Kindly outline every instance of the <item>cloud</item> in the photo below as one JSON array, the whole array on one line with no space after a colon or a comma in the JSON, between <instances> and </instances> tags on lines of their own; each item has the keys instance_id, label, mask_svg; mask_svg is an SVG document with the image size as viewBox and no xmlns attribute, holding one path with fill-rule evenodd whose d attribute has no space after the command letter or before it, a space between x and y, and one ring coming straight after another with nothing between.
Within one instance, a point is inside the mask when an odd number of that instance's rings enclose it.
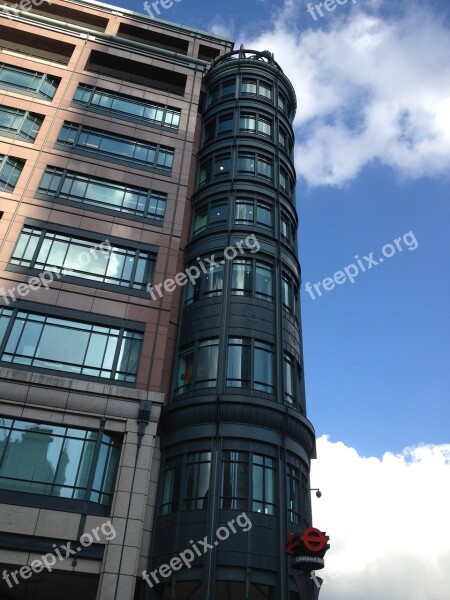
<instances>
[{"instance_id":1,"label":"cloud","mask_svg":"<svg viewBox=\"0 0 450 600\"><path fill-rule=\"evenodd\" d=\"M357 451L341 442L332 443L326 435L317 440L318 459L313 461L311 486L320 488L323 496L318 500L313 494L313 515L314 525L329 534L331 547L326 556L326 568L316 574L326 578L320 594L320 600L378 600L383 597L392 600L448 600L450 587L450 445L424 445L405 449L400 455L387 452L381 458L360 456Z\"/></svg>"},{"instance_id":2,"label":"cloud","mask_svg":"<svg viewBox=\"0 0 450 600\"><path fill-rule=\"evenodd\" d=\"M295 0L286 0L283 8L266 31L254 39L244 41L247 47L263 50L269 48L295 86L298 100L298 108L295 125L297 139L296 168L310 186L329 185L343 185L356 177L365 166L375 162L390 166L401 175L412 178L427 176L447 176L450 168L450 62L448 58L448 42L450 31L430 10L410 4L406 13L397 10L397 15L381 16L379 1L364 5L337 6L337 10L315 23L306 12L306 7ZM310 18L310 27L300 32L296 24Z\"/></svg>"}]
</instances>

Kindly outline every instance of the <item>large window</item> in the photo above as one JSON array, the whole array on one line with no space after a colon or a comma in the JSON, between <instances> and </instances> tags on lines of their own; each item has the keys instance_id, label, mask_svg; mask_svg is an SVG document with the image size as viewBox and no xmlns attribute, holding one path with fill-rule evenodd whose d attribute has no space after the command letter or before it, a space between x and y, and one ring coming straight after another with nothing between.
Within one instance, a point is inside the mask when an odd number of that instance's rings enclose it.
<instances>
[{"instance_id":1,"label":"large window","mask_svg":"<svg viewBox=\"0 0 450 600\"><path fill-rule=\"evenodd\" d=\"M179 109L171 108L162 105L135 99L133 97L117 93L104 89L83 84L79 84L74 97L73 103L87 107L99 109L122 116L138 119L151 124L155 124L177 130L179 125L181 111Z\"/></svg>"},{"instance_id":2,"label":"large window","mask_svg":"<svg viewBox=\"0 0 450 600\"><path fill-rule=\"evenodd\" d=\"M211 452L196 452L188 455L187 460L187 477L185 499L185 504L184 508L188 510L207 508L210 482L211 462Z\"/></svg>"},{"instance_id":3,"label":"large window","mask_svg":"<svg viewBox=\"0 0 450 600\"><path fill-rule=\"evenodd\" d=\"M207 205L202 206L195 209L193 225L193 235L199 234L209 228L220 226L226 226L228 217L228 203L226 199L222 200L216 200L211 202Z\"/></svg>"},{"instance_id":4,"label":"large window","mask_svg":"<svg viewBox=\"0 0 450 600\"><path fill-rule=\"evenodd\" d=\"M275 514L275 460L270 457L238 451L224 451L222 465L221 490L221 508L239 510L248 510L271 515Z\"/></svg>"},{"instance_id":5,"label":"large window","mask_svg":"<svg viewBox=\"0 0 450 600\"><path fill-rule=\"evenodd\" d=\"M249 78L243 78L241 86L241 93L247 95L257 95L265 98L271 100L273 93L273 89L270 83L260 80Z\"/></svg>"},{"instance_id":6,"label":"large window","mask_svg":"<svg viewBox=\"0 0 450 600\"><path fill-rule=\"evenodd\" d=\"M274 393L273 368L273 346L264 342L243 338L230 338L228 347L227 368L227 386L253 389L270 393Z\"/></svg>"},{"instance_id":7,"label":"large window","mask_svg":"<svg viewBox=\"0 0 450 600\"><path fill-rule=\"evenodd\" d=\"M235 96L236 88L236 78L230 78L225 80L224 80L218 85L214 86L209 90L208 99L208 106L210 106L214 103L220 98L231 98Z\"/></svg>"},{"instance_id":8,"label":"large window","mask_svg":"<svg viewBox=\"0 0 450 600\"><path fill-rule=\"evenodd\" d=\"M145 251L114 245L100 245L90 240L47 230L36 227L24 226L10 260L11 264L33 269L46 270L133 289L143 290L152 280L156 255Z\"/></svg>"},{"instance_id":9,"label":"large window","mask_svg":"<svg viewBox=\"0 0 450 600\"><path fill-rule=\"evenodd\" d=\"M221 295L223 290L224 272L224 265L218 264L206 270L208 272L200 272L195 279L195 283L189 281L186 294L186 304L191 304L205 298Z\"/></svg>"},{"instance_id":10,"label":"large window","mask_svg":"<svg viewBox=\"0 0 450 600\"><path fill-rule=\"evenodd\" d=\"M60 82L59 78L42 73L22 68L0 63L0 86L4 88L11 88L27 94L31 94L47 100L52 100Z\"/></svg>"},{"instance_id":11,"label":"large window","mask_svg":"<svg viewBox=\"0 0 450 600\"><path fill-rule=\"evenodd\" d=\"M58 143L73 149L84 150L101 155L129 161L137 165L153 167L160 170L170 172L173 164L174 149L130 137L114 134L101 130L70 122L65 122L58 137Z\"/></svg>"},{"instance_id":12,"label":"large window","mask_svg":"<svg viewBox=\"0 0 450 600\"><path fill-rule=\"evenodd\" d=\"M242 198L237 198L235 204L235 225L246 225L252 227L260 227L269 230L273 230L273 210L271 206L261 201L252 199Z\"/></svg>"},{"instance_id":13,"label":"large window","mask_svg":"<svg viewBox=\"0 0 450 600\"><path fill-rule=\"evenodd\" d=\"M165 515L180 510L191 510L207 508L210 484L211 466L211 452L207 451L188 453L185 464L182 456L178 456L168 459L165 464L165 469L162 477L163 485L161 508L161 514ZM185 468L183 471L183 463Z\"/></svg>"},{"instance_id":14,"label":"large window","mask_svg":"<svg viewBox=\"0 0 450 600\"><path fill-rule=\"evenodd\" d=\"M38 192L55 198L94 206L152 220L163 221L166 207L167 198L166 194L152 191L142 188L86 175L72 171L68 171L54 167L48 165L39 186Z\"/></svg>"},{"instance_id":15,"label":"large window","mask_svg":"<svg viewBox=\"0 0 450 600\"><path fill-rule=\"evenodd\" d=\"M0 106L0 134L6 134L28 142L33 142L36 138L44 119L42 116L34 113L5 106Z\"/></svg>"},{"instance_id":16,"label":"large window","mask_svg":"<svg viewBox=\"0 0 450 600\"><path fill-rule=\"evenodd\" d=\"M118 438L101 432L78 429L47 423L37 423L26 421L0 418L0 489L45 495L92 502L103 505L111 505L120 453L120 442Z\"/></svg>"},{"instance_id":17,"label":"large window","mask_svg":"<svg viewBox=\"0 0 450 600\"><path fill-rule=\"evenodd\" d=\"M216 386L218 359L218 338L201 340L195 344L182 349L179 358L177 375L175 389L175 394L180 394L188 391L194 388L204 388Z\"/></svg>"},{"instance_id":18,"label":"large window","mask_svg":"<svg viewBox=\"0 0 450 600\"><path fill-rule=\"evenodd\" d=\"M231 170L231 155L227 153L216 155L212 161L208 160L200 165L199 174L199 186L202 186L209 182L211 179L229 174Z\"/></svg>"},{"instance_id":19,"label":"large window","mask_svg":"<svg viewBox=\"0 0 450 600\"><path fill-rule=\"evenodd\" d=\"M282 294L281 295L282 303L283 307L287 309L291 312L297 315L298 309L298 289L292 278L288 274L284 273L282 276L281 285Z\"/></svg>"},{"instance_id":20,"label":"large window","mask_svg":"<svg viewBox=\"0 0 450 600\"><path fill-rule=\"evenodd\" d=\"M239 130L242 132L246 132L257 133L268 137L272 137L272 120L268 117L259 114L253 113L241 113L239 121Z\"/></svg>"},{"instance_id":21,"label":"large window","mask_svg":"<svg viewBox=\"0 0 450 600\"><path fill-rule=\"evenodd\" d=\"M281 212L280 223L280 231L282 240L287 242L290 246L295 246L296 238L296 230L294 225L290 218L285 214Z\"/></svg>"},{"instance_id":22,"label":"large window","mask_svg":"<svg viewBox=\"0 0 450 600\"><path fill-rule=\"evenodd\" d=\"M307 490L307 479L304 473L298 468L288 463L287 468L288 508L288 517L291 522L298 524L302 524L302 512L306 512L304 508L306 504Z\"/></svg>"},{"instance_id":23,"label":"large window","mask_svg":"<svg viewBox=\"0 0 450 600\"><path fill-rule=\"evenodd\" d=\"M237 172L243 174L250 174L265 178L266 179L273 180L273 165L271 159L267 156L255 155L255 153L247 152L238 152Z\"/></svg>"},{"instance_id":24,"label":"large window","mask_svg":"<svg viewBox=\"0 0 450 600\"><path fill-rule=\"evenodd\" d=\"M8 156L0 154L0 188L9 191L13 191L17 183L25 163L25 161Z\"/></svg>"},{"instance_id":25,"label":"large window","mask_svg":"<svg viewBox=\"0 0 450 600\"><path fill-rule=\"evenodd\" d=\"M115 327L105 326L22 311L18 311L13 315L5 308L0 323L0 331L4 329L3 341L0 345L1 361L21 365L59 371L68 375L78 374L127 382L135 382L138 368L143 335L141 332ZM7 329L2 325L3 319L14 320Z\"/></svg>"},{"instance_id":26,"label":"large window","mask_svg":"<svg viewBox=\"0 0 450 600\"><path fill-rule=\"evenodd\" d=\"M235 259L232 264L232 285L231 290L233 295L250 296L265 300L272 301L273 297L273 268L268 264L250 259Z\"/></svg>"}]
</instances>

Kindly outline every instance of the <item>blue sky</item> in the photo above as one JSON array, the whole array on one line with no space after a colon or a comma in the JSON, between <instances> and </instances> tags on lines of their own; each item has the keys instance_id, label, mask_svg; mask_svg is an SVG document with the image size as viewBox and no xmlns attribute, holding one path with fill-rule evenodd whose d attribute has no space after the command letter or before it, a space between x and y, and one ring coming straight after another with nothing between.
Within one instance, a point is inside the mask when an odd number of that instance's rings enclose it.
<instances>
[{"instance_id":1,"label":"blue sky","mask_svg":"<svg viewBox=\"0 0 450 600\"><path fill-rule=\"evenodd\" d=\"M230 0L221 3L180 0L160 15L168 20L227 35L248 46L272 50L296 87L300 107L296 121L298 185L297 202L300 218L299 245L304 284L319 282L372 251L377 258L383 246L411 230L419 243L417 250L401 252L356 278L354 285L347 282L313 300L301 287L308 410L317 434L344 441L366 456L380 456L386 451L399 452L408 445L449 442L450 426L449 310L449 251L450 83L448 63L450 7L445 0L428 0L419 4L377 0L349 1L315 21L307 12L305 0L288 0L276 3L263 0ZM141 2L122 3L128 8L142 12ZM447 133L439 139L434 127L444 127Z\"/></svg>"},{"instance_id":2,"label":"blue sky","mask_svg":"<svg viewBox=\"0 0 450 600\"><path fill-rule=\"evenodd\" d=\"M450 368L449 361L450 235L450 6L447 0L349 0L315 20L307 13L305 0L230 0L223 2L181 0L163 14L165 19L232 37L249 48L272 51L297 90L298 110L294 125L296 135L297 203L300 218L299 245L303 276L302 311L308 413L318 435L318 458L312 465L312 487L321 487L322 499L313 498L314 524L330 534L331 548L328 554L321 600L448 600L450 585L450 510ZM412 235L419 245L405 247L379 264L314 299L304 288L334 275L363 256L382 257L381 248ZM142 13L142 3L123 1L122 6Z\"/></svg>"}]
</instances>

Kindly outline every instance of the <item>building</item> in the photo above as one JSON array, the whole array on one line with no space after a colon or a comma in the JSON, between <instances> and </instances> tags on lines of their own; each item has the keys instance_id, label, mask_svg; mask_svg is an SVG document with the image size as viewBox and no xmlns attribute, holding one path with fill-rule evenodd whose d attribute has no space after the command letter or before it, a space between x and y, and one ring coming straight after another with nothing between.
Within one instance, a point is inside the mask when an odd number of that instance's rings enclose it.
<instances>
[{"instance_id":1,"label":"building","mask_svg":"<svg viewBox=\"0 0 450 600\"><path fill-rule=\"evenodd\" d=\"M315 451L314 431L306 417L299 301L300 267L297 258L293 121L296 106L295 91L270 52L232 51L233 41L96 2L57 0L18 8L8 1L1 6L0 40L0 568L1 598L87 600L173 599L178 600L290 600L298 596L282 549L288 532L310 526L309 465ZM189 565L162 576L158 568L188 548L196 554ZM218 542L203 553L195 542L206 538Z\"/></svg>"}]
</instances>

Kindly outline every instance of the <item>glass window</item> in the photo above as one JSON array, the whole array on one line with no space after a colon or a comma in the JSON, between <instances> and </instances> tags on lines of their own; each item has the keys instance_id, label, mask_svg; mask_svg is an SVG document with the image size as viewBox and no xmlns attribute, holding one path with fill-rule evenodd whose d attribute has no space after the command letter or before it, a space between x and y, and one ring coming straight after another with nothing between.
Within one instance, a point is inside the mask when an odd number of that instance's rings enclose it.
<instances>
[{"instance_id":1,"label":"glass window","mask_svg":"<svg viewBox=\"0 0 450 600\"><path fill-rule=\"evenodd\" d=\"M242 81L242 85L241 90L242 94L249 94L256 95L257 91L257 84L256 80L244 78Z\"/></svg>"},{"instance_id":2,"label":"glass window","mask_svg":"<svg viewBox=\"0 0 450 600\"><path fill-rule=\"evenodd\" d=\"M145 251L116 246L95 243L89 240L73 236L61 234L36 227L24 226L10 260L11 264L34 269L44 270L71 275L113 285L117 285L142 290L152 281L156 255Z\"/></svg>"},{"instance_id":3,"label":"glass window","mask_svg":"<svg viewBox=\"0 0 450 600\"><path fill-rule=\"evenodd\" d=\"M238 198L235 204L235 225L251 225L273 230L273 210L268 204L250 199ZM255 203L256 205L256 211L255 208Z\"/></svg>"},{"instance_id":4,"label":"glass window","mask_svg":"<svg viewBox=\"0 0 450 600\"><path fill-rule=\"evenodd\" d=\"M164 475L164 483L161 510L162 515L177 511L178 509L180 497L181 475L181 457L175 457L166 461Z\"/></svg>"},{"instance_id":5,"label":"glass window","mask_svg":"<svg viewBox=\"0 0 450 600\"><path fill-rule=\"evenodd\" d=\"M272 230L273 228L273 212L272 208L268 205L261 202L257 202L256 218L256 222L257 226L266 228Z\"/></svg>"},{"instance_id":6,"label":"glass window","mask_svg":"<svg viewBox=\"0 0 450 600\"><path fill-rule=\"evenodd\" d=\"M295 314L297 311L298 295L298 291L296 286L291 278L287 274L283 274L282 279L282 302L283 306Z\"/></svg>"},{"instance_id":7,"label":"glass window","mask_svg":"<svg viewBox=\"0 0 450 600\"><path fill-rule=\"evenodd\" d=\"M219 86L217 85L210 89L209 93L208 102L208 106L209 106L216 102L219 98Z\"/></svg>"},{"instance_id":8,"label":"glass window","mask_svg":"<svg viewBox=\"0 0 450 600\"><path fill-rule=\"evenodd\" d=\"M218 339L214 338L199 341L194 345L188 347L181 351L178 363L178 371L175 386L175 394L181 394L188 391L194 387L201 388L216 386L218 358Z\"/></svg>"},{"instance_id":9,"label":"glass window","mask_svg":"<svg viewBox=\"0 0 450 600\"><path fill-rule=\"evenodd\" d=\"M185 509L189 510L198 509L205 509L208 505L208 501L210 481L211 463L211 452L196 452L188 455L187 460L187 478L185 500Z\"/></svg>"},{"instance_id":10,"label":"glass window","mask_svg":"<svg viewBox=\"0 0 450 600\"><path fill-rule=\"evenodd\" d=\"M61 79L42 73L22 68L0 63L0 86L4 88L12 88L21 92L41 97L47 100L53 99Z\"/></svg>"},{"instance_id":11,"label":"glass window","mask_svg":"<svg viewBox=\"0 0 450 600\"><path fill-rule=\"evenodd\" d=\"M15 314L14 321L0 359L5 362L60 371L69 374L78 374L135 383L143 335L139 332L48 316L29 312L20 311Z\"/></svg>"},{"instance_id":12,"label":"glass window","mask_svg":"<svg viewBox=\"0 0 450 600\"><path fill-rule=\"evenodd\" d=\"M239 124L240 131L248 131L255 132L256 130L256 115L254 114L241 114Z\"/></svg>"},{"instance_id":13,"label":"glass window","mask_svg":"<svg viewBox=\"0 0 450 600\"><path fill-rule=\"evenodd\" d=\"M232 262L232 293L236 295L247 296L251 296L253 289L253 260L237 259Z\"/></svg>"},{"instance_id":14,"label":"glass window","mask_svg":"<svg viewBox=\"0 0 450 600\"><path fill-rule=\"evenodd\" d=\"M280 92L279 91L278 98L278 108L279 108L284 112L286 113L287 109L287 100L284 94Z\"/></svg>"},{"instance_id":15,"label":"glass window","mask_svg":"<svg viewBox=\"0 0 450 600\"><path fill-rule=\"evenodd\" d=\"M215 138L215 126L216 122L215 119L212 119L206 123L204 127L204 141L206 142L211 140Z\"/></svg>"},{"instance_id":16,"label":"glass window","mask_svg":"<svg viewBox=\"0 0 450 600\"><path fill-rule=\"evenodd\" d=\"M236 82L235 77L231 79L225 80L222 84L222 93L221 95L224 99L224 97L228 97L235 96L236 86Z\"/></svg>"},{"instance_id":17,"label":"glass window","mask_svg":"<svg viewBox=\"0 0 450 600\"><path fill-rule=\"evenodd\" d=\"M167 200L167 194L155 192L142 188L85 175L48 166L45 171L37 191L42 194L64 200L95 206L102 208L136 216L161 222L164 218Z\"/></svg>"},{"instance_id":18,"label":"glass window","mask_svg":"<svg viewBox=\"0 0 450 600\"><path fill-rule=\"evenodd\" d=\"M232 387L251 388L270 393L273 393L274 388L273 375L273 347L266 343L255 340L251 340L243 338L230 338L228 350L227 369L227 386Z\"/></svg>"},{"instance_id":19,"label":"glass window","mask_svg":"<svg viewBox=\"0 0 450 600\"><path fill-rule=\"evenodd\" d=\"M207 228L208 216L208 210L209 209L205 208L204 209L196 211L194 221L194 234L195 234L199 233Z\"/></svg>"},{"instance_id":20,"label":"glass window","mask_svg":"<svg viewBox=\"0 0 450 600\"><path fill-rule=\"evenodd\" d=\"M250 388L252 383L251 372L251 341L246 339L238 338L231 338L229 341L227 367L227 386L232 387Z\"/></svg>"},{"instance_id":21,"label":"glass window","mask_svg":"<svg viewBox=\"0 0 450 600\"><path fill-rule=\"evenodd\" d=\"M223 457L221 487L221 503L220 507L224 509L243 510L248 509L249 487L250 480L249 465L249 456L247 452L223 451Z\"/></svg>"},{"instance_id":22,"label":"glass window","mask_svg":"<svg viewBox=\"0 0 450 600\"><path fill-rule=\"evenodd\" d=\"M266 300L271 300L273 296L273 279L272 268L264 263L256 262L255 279L255 297L260 298Z\"/></svg>"},{"instance_id":23,"label":"glass window","mask_svg":"<svg viewBox=\"0 0 450 600\"><path fill-rule=\"evenodd\" d=\"M223 226L227 224L228 218L228 204L224 201L215 201L208 205L197 209L194 214L193 231L194 236L211 227Z\"/></svg>"},{"instance_id":24,"label":"glass window","mask_svg":"<svg viewBox=\"0 0 450 600\"><path fill-rule=\"evenodd\" d=\"M223 290L224 266L220 264L209 269L208 269L207 273L201 272L195 279L195 283L189 282L187 287L186 300L186 304L191 304L201 299L219 295L221 295Z\"/></svg>"},{"instance_id":25,"label":"glass window","mask_svg":"<svg viewBox=\"0 0 450 600\"><path fill-rule=\"evenodd\" d=\"M181 111L178 109L172 108L146 101L136 99L130 96L114 92L101 88L90 86L83 84L79 84L74 97L73 103L84 106L89 109L95 108L99 108L108 112L139 119L150 124L156 124L176 130L178 129Z\"/></svg>"},{"instance_id":26,"label":"glass window","mask_svg":"<svg viewBox=\"0 0 450 600\"><path fill-rule=\"evenodd\" d=\"M255 173L255 155L246 153L238 153L238 172Z\"/></svg>"},{"instance_id":27,"label":"glass window","mask_svg":"<svg viewBox=\"0 0 450 600\"><path fill-rule=\"evenodd\" d=\"M36 138L44 119L43 116L33 113L5 106L0 106L0 133L6 133L24 141L33 142Z\"/></svg>"},{"instance_id":28,"label":"glass window","mask_svg":"<svg viewBox=\"0 0 450 600\"><path fill-rule=\"evenodd\" d=\"M214 226L226 224L228 219L228 205L224 203L212 203L209 213L209 225Z\"/></svg>"},{"instance_id":29,"label":"glass window","mask_svg":"<svg viewBox=\"0 0 450 600\"><path fill-rule=\"evenodd\" d=\"M218 135L227 134L232 133L233 131L233 116L234 115L230 114L219 118L218 123Z\"/></svg>"},{"instance_id":30,"label":"glass window","mask_svg":"<svg viewBox=\"0 0 450 600\"><path fill-rule=\"evenodd\" d=\"M266 136L271 137L272 133L272 124L270 120L264 119L260 117L258 120L258 133Z\"/></svg>"},{"instance_id":31,"label":"glass window","mask_svg":"<svg viewBox=\"0 0 450 600\"><path fill-rule=\"evenodd\" d=\"M60 425L37 423L19 420L0 419L0 489L58 497L90 501L103 505L111 505L120 453L120 440L116 437L94 431L70 428ZM94 452L98 448L98 460L93 464Z\"/></svg>"},{"instance_id":32,"label":"glass window","mask_svg":"<svg viewBox=\"0 0 450 600\"><path fill-rule=\"evenodd\" d=\"M284 397L285 401L291 404L295 402L295 374L294 359L290 355L284 354Z\"/></svg>"},{"instance_id":33,"label":"glass window","mask_svg":"<svg viewBox=\"0 0 450 600\"><path fill-rule=\"evenodd\" d=\"M99 154L127 160L136 164L153 167L166 171L171 171L174 155L174 150L169 148L117 134L113 135L105 131L65 121L58 138L58 143L74 149L85 150Z\"/></svg>"},{"instance_id":34,"label":"glass window","mask_svg":"<svg viewBox=\"0 0 450 600\"><path fill-rule=\"evenodd\" d=\"M257 174L268 179L272 179L273 177L272 165L270 161L268 159L258 158L257 169Z\"/></svg>"},{"instance_id":35,"label":"glass window","mask_svg":"<svg viewBox=\"0 0 450 600\"><path fill-rule=\"evenodd\" d=\"M296 467L288 463L287 468L288 505L288 517L291 522L298 524L302 524L302 509L306 506L307 486L307 480L305 475Z\"/></svg>"},{"instance_id":36,"label":"glass window","mask_svg":"<svg viewBox=\"0 0 450 600\"><path fill-rule=\"evenodd\" d=\"M25 161L8 156L0 154L0 188L9 191L13 191L17 183L25 163Z\"/></svg>"},{"instance_id":37,"label":"glass window","mask_svg":"<svg viewBox=\"0 0 450 600\"><path fill-rule=\"evenodd\" d=\"M258 94L270 100L272 99L272 87L267 83L260 81L259 83Z\"/></svg>"},{"instance_id":38,"label":"glass window","mask_svg":"<svg viewBox=\"0 0 450 600\"><path fill-rule=\"evenodd\" d=\"M256 454L253 454L252 477L252 510L259 513L275 515L275 462L273 458Z\"/></svg>"},{"instance_id":39,"label":"glass window","mask_svg":"<svg viewBox=\"0 0 450 600\"><path fill-rule=\"evenodd\" d=\"M212 172L212 163L211 161L207 161L207 162L200 165L199 174L199 186L205 185L207 183L211 180Z\"/></svg>"},{"instance_id":40,"label":"glass window","mask_svg":"<svg viewBox=\"0 0 450 600\"><path fill-rule=\"evenodd\" d=\"M231 157L228 153L223 155L220 155L215 158L214 176L218 176L225 175L230 173L231 165Z\"/></svg>"}]
</instances>

